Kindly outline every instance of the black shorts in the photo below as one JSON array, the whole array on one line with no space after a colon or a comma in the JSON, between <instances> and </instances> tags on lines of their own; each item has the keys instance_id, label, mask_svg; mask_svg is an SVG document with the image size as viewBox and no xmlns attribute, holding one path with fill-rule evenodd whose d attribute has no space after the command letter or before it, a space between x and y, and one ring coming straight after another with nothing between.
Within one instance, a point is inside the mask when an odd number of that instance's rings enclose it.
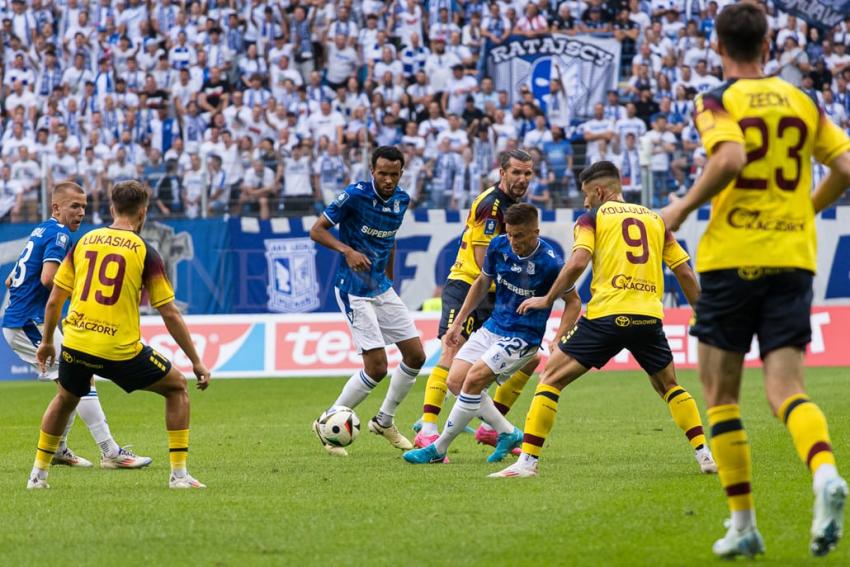
<instances>
[{"instance_id":1,"label":"black shorts","mask_svg":"<svg viewBox=\"0 0 850 567\"><path fill-rule=\"evenodd\" d=\"M171 368L171 362L149 346L145 346L134 358L121 361L113 361L85 353L63 346L59 359L59 382L67 390L80 398L90 392L90 381L94 374L111 380L128 393L149 387L167 375Z\"/></svg>"},{"instance_id":2,"label":"black shorts","mask_svg":"<svg viewBox=\"0 0 850 567\"><path fill-rule=\"evenodd\" d=\"M442 313L439 325L438 338L442 338L448 329L453 323L456 315L460 310L472 285L461 280L450 280L446 282L442 292ZM475 331L480 328L493 312L495 293L488 293L488 295L466 320L462 326L462 336L467 339Z\"/></svg>"},{"instance_id":3,"label":"black shorts","mask_svg":"<svg viewBox=\"0 0 850 567\"><path fill-rule=\"evenodd\" d=\"M643 370L651 375L663 370L674 360L660 319L638 315L612 315L593 319L581 318L575 327L561 339L559 346L561 350L587 368L601 368L623 349L627 349L634 357Z\"/></svg>"},{"instance_id":4,"label":"black shorts","mask_svg":"<svg viewBox=\"0 0 850 567\"><path fill-rule=\"evenodd\" d=\"M727 351L745 353L750 350L754 334L758 337L761 358L777 348L792 347L804 349L811 339L810 313L813 296L813 273L799 269L752 268L741 268L705 272L700 275L701 292L696 309L696 324L690 328L690 334L699 338L701 342Z\"/></svg>"}]
</instances>

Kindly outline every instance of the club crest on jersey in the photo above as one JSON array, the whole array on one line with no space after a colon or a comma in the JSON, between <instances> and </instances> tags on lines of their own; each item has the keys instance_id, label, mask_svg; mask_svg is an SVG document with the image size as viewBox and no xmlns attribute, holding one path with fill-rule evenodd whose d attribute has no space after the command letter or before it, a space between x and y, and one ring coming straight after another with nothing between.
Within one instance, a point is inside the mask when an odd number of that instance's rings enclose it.
<instances>
[{"instance_id":1,"label":"club crest on jersey","mask_svg":"<svg viewBox=\"0 0 850 567\"><path fill-rule=\"evenodd\" d=\"M399 200L398 202L397 200L393 202L393 211L395 214L399 214L400 212L400 207Z\"/></svg>"},{"instance_id":2,"label":"club crest on jersey","mask_svg":"<svg viewBox=\"0 0 850 567\"><path fill-rule=\"evenodd\" d=\"M530 275L534 275L535 273L535 265L533 262L529 261L527 264L527 274Z\"/></svg>"},{"instance_id":3,"label":"club crest on jersey","mask_svg":"<svg viewBox=\"0 0 850 567\"><path fill-rule=\"evenodd\" d=\"M320 307L319 290L315 258L316 252L314 242L309 238L297 238L293 239L265 239L266 255L268 267L268 307L270 311L286 313L296 313L312 311Z\"/></svg>"}]
</instances>

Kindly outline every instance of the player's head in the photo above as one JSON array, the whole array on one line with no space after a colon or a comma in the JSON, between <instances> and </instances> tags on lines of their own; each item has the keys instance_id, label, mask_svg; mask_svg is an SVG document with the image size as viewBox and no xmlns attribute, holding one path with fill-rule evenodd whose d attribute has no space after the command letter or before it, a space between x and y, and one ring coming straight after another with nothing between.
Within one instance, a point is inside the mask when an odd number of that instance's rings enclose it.
<instances>
[{"instance_id":1,"label":"player's head","mask_svg":"<svg viewBox=\"0 0 850 567\"><path fill-rule=\"evenodd\" d=\"M112 201L111 207L112 215L116 220L120 218L128 222L132 225L135 232L140 232L144 224L147 211L148 201L148 194L144 186L139 181L133 180L128 180L117 183L113 188L111 197Z\"/></svg>"},{"instance_id":2,"label":"player's head","mask_svg":"<svg viewBox=\"0 0 850 567\"><path fill-rule=\"evenodd\" d=\"M768 26L766 17L762 7L754 3L738 3L725 7L716 19L716 28L718 39L718 48L720 55L740 63L760 63L764 54L769 50Z\"/></svg>"},{"instance_id":3,"label":"player's head","mask_svg":"<svg viewBox=\"0 0 850 567\"><path fill-rule=\"evenodd\" d=\"M538 211L533 205L526 203L519 203L510 206L506 211L504 217L506 235L513 251L520 256L526 256L532 253L538 244L539 226Z\"/></svg>"},{"instance_id":4,"label":"player's head","mask_svg":"<svg viewBox=\"0 0 850 567\"><path fill-rule=\"evenodd\" d=\"M66 226L73 232L79 228L85 214L87 200L84 190L77 184L73 182L60 182L53 188L51 202L52 217L58 220L58 222Z\"/></svg>"},{"instance_id":5,"label":"player's head","mask_svg":"<svg viewBox=\"0 0 850 567\"><path fill-rule=\"evenodd\" d=\"M526 151L519 149L514 149L502 153L499 158L500 164L500 188L514 200L520 200L526 193L533 175L533 157Z\"/></svg>"},{"instance_id":6,"label":"player's head","mask_svg":"<svg viewBox=\"0 0 850 567\"><path fill-rule=\"evenodd\" d=\"M386 198L392 196L402 175L405 162L403 153L397 148L393 146L380 146L372 153L371 160L371 171L375 189L381 197Z\"/></svg>"},{"instance_id":7,"label":"player's head","mask_svg":"<svg viewBox=\"0 0 850 567\"><path fill-rule=\"evenodd\" d=\"M622 189L619 169L611 161L599 161L585 168L579 175L579 181L584 198L584 206L589 209L598 207L603 203L614 198L620 198L622 194Z\"/></svg>"}]
</instances>

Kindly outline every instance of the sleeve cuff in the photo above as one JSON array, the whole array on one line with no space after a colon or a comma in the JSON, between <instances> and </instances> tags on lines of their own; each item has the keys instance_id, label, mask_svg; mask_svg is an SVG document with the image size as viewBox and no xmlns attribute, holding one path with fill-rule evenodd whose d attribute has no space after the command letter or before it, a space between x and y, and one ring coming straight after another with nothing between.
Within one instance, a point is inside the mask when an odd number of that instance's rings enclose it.
<instances>
[{"instance_id":1,"label":"sleeve cuff","mask_svg":"<svg viewBox=\"0 0 850 567\"><path fill-rule=\"evenodd\" d=\"M678 260L673 263L667 265L672 270L685 263L690 259L689 256L685 256L685 257Z\"/></svg>"},{"instance_id":2,"label":"sleeve cuff","mask_svg":"<svg viewBox=\"0 0 850 567\"><path fill-rule=\"evenodd\" d=\"M176 296L172 295L160 301L156 302L151 302L151 306L155 308L166 304L170 302L174 301L175 297Z\"/></svg>"},{"instance_id":3,"label":"sleeve cuff","mask_svg":"<svg viewBox=\"0 0 850 567\"><path fill-rule=\"evenodd\" d=\"M328 212L322 212L323 216L329 221L330 221L333 226L337 225L338 223L331 218L327 213Z\"/></svg>"},{"instance_id":4,"label":"sleeve cuff","mask_svg":"<svg viewBox=\"0 0 850 567\"><path fill-rule=\"evenodd\" d=\"M62 283L54 279L53 285L54 285L67 292L72 293L74 288L70 287L69 287Z\"/></svg>"}]
</instances>

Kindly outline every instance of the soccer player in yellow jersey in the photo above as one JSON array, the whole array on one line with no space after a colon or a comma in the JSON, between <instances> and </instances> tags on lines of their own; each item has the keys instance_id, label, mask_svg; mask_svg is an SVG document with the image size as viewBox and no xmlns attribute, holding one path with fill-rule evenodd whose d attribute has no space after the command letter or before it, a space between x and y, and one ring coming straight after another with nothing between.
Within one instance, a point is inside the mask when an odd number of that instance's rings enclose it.
<instances>
[{"instance_id":1,"label":"soccer player in yellow jersey","mask_svg":"<svg viewBox=\"0 0 850 567\"><path fill-rule=\"evenodd\" d=\"M518 308L518 313L550 308L556 298L572 287L592 261L591 299L585 313L574 328L561 338L559 348L554 350L541 376L525 424L522 452L517 462L490 477L528 477L537 475L538 460L545 440L553 426L561 390L593 367L601 368L622 349L628 349L648 375L654 388L667 404L675 423L687 437L702 471L708 473L717 471L706 443L697 404L686 390L677 384L672 354L662 328L663 260L674 273L692 306L700 293L696 277L688 262L689 256L666 229L660 216L645 207L623 202L620 172L612 162L602 161L585 168L579 179L588 212L579 217L574 228L575 239L571 256L546 296L526 299Z\"/></svg>"},{"instance_id":2,"label":"soccer player in yellow jersey","mask_svg":"<svg viewBox=\"0 0 850 567\"><path fill-rule=\"evenodd\" d=\"M442 339L455 321L471 286L478 276L490 241L504 231L503 216L508 207L522 199L527 191L533 175L533 158L529 153L517 149L500 154L500 180L498 184L482 192L472 203L457 256L442 292L442 312L438 334L442 341L440 358L427 381L420 429L414 439L414 446L426 447L435 441L439 435L437 420L449 388L447 381L452 361L462 345L490 316L494 304L493 292L470 314L461 326L461 343L455 347ZM521 392L531 375L524 370L520 370L498 387L493 402L502 414L506 414ZM498 434L493 428L483 425L476 432L476 440L493 446L497 444ZM462 384L457 382L452 389L459 389ZM536 368L536 362L528 365Z\"/></svg>"},{"instance_id":3,"label":"soccer player in yellow jersey","mask_svg":"<svg viewBox=\"0 0 850 567\"><path fill-rule=\"evenodd\" d=\"M768 400L776 416L786 425L799 456L813 474L815 501L810 547L813 555L825 555L840 539L848 487L837 471L824 414L805 394L802 359L811 337L810 318L813 273L816 269L815 213L829 205L850 185L850 140L823 112L813 98L779 78L763 76L762 61L769 48L767 19L759 6L745 3L727 6L716 19L716 31L726 82L696 99L695 122L709 157L703 173L686 196L661 211L668 228L676 230L689 213L711 199L711 219L697 249L696 265L702 289L691 334L698 337L699 371L707 402L712 447L731 512L731 524L726 535L714 544L714 553L723 557L752 556L765 550L757 529L751 486L751 453L738 404L743 360L757 334ZM810 195L812 157L830 168L829 173Z\"/></svg>"},{"instance_id":4,"label":"soccer player in yellow jersey","mask_svg":"<svg viewBox=\"0 0 850 567\"><path fill-rule=\"evenodd\" d=\"M151 305L158 309L170 334L192 362L198 388L204 390L209 384L210 374L198 356L187 327L174 303L174 293L165 273L161 258L138 234L144 226L149 195L139 181L124 181L113 187L111 209L114 220L112 226L94 230L82 237L65 258L56 273L53 287L46 306L43 339L35 356L43 370L57 359L53 339L63 305L70 296L71 304L63 325L64 333L59 361L59 390L43 416L34 467L27 483L29 489L47 488L48 466L57 448L65 425L82 397L88 393L93 373L109 379L128 392L143 389L165 396L166 413L171 469L170 488L205 488L186 471L189 429L189 398L185 378L167 359L140 340L139 302L142 288L147 290Z\"/></svg>"}]
</instances>

